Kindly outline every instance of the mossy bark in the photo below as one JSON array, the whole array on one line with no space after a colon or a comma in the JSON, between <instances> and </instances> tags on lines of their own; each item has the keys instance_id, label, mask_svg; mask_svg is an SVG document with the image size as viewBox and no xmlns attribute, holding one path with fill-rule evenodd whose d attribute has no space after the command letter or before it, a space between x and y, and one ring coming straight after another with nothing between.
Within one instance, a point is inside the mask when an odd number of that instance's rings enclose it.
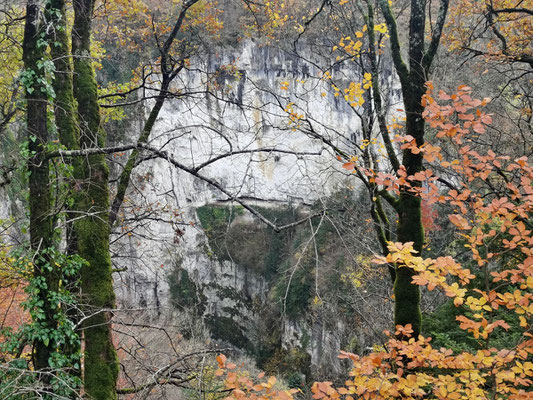
<instances>
[{"instance_id":1,"label":"mossy bark","mask_svg":"<svg viewBox=\"0 0 533 400\"><path fill-rule=\"evenodd\" d=\"M73 75L67 30L65 0L49 0L47 7L49 19L54 26L53 30L49 32L50 52L54 65L54 79L52 83L55 94L54 103L54 116L60 142L67 150L79 150L79 129L76 117L76 110L73 91ZM69 180L70 192L66 195L73 199L73 204L69 211L76 210L78 198L76 188L76 180L82 179L81 160L76 157L68 161L72 167L72 176L67 178ZM76 239L72 223L66 222L67 254L74 254L77 250ZM67 211L67 220L73 219L77 215Z\"/></svg>"},{"instance_id":2,"label":"mossy bark","mask_svg":"<svg viewBox=\"0 0 533 400\"><path fill-rule=\"evenodd\" d=\"M88 214L76 223L76 231L79 255L88 261L88 266L83 267L81 273L82 296L89 307L88 312L94 315L84 323L85 354L84 363L84 388L89 398L97 400L112 400L117 398L116 385L118 374L118 361L116 351L113 345L111 329L111 314L109 310L115 307L115 303L109 247L109 237L110 231L108 223L109 211L108 166L104 155L91 155L84 158L82 163L83 179L81 184L80 209ZM94 0L76 0L73 2L75 15L72 37L72 51L74 59L74 94L78 104L78 119L80 123L80 148L104 147L105 143L105 133L102 128L97 97L97 86L90 56L91 21L94 7Z\"/></svg>"},{"instance_id":3,"label":"mossy bark","mask_svg":"<svg viewBox=\"0 0 533 400\"><path fill-rule=\"evenodd\" d=\"M55 94L54 103L54 114L56 126L61 144L68 150L74 150L79 149L79 134L73 90L73 75L67 30L67 21L65 0L49 0L47 5L48 17L54 27L49 33L50 53L55 67L53 85ZM70 188L66 195L73 200L67 211L66 234L66 254L77 254L77 242L73 223L69 222L79 215L71 211L78 210L79 196L76 190L76 180L81 179L81 160L77 157L69 160L72 167L72 176L66 178ZM77 346L67 346L62 351L71 357L80 353L81 348ZM80 316L75 307L67 311L69 319L75 323L79 322ZM68 282L68 286L77 292L78 291L73 278L72 282ZM77 360L80 367L74 373L81 377L81 360ZM79 293L72 293L76 296Z\"/></svg>"},{"instance_id":4,"label":"mossy bark","mask_svg":"<svg viewBox=\"0 0 533 400\"><path fill-rule=\"evenodd\" d=\"M51 247L53 243L52 238L53 234L51 212L51 203L49 171L49 163L45 156L45 147L48 143L47 112L48 94L45 84L46 74L41 62L45 57L45 48L42 44L44 29L44 23L41 19L42 11L40 2L36 0L29 0L26 9L26 18L23 43L23 56L26 79L25 83L27 106L26 112L27 118L27 133L30 156L28 165L29 175L30 243L33 250L38 253ZM58 284L57 272L45 255L35 257L33 275L44 278L49 290L57 290ZM54 349L52 339L47 345L41 339L35 339L33 361L35 370L40 371L49 369L49 358ZM53 331L58 323L54 318L54 305L49 300L46 292L41 291L38 296L45 314L43 330ZM49 376L43 375L43 380L48 382Z\"/></svg>"},{"instance_id":5,"label":"mossy bark","mask_svg":"<svg viewBox=\"0 0 533 400\"><path fill-rule=\"evenodd\" d=\"M406 133L414 138L418 147L424 145L425 122L422 116L424 109L421 101L425 91L425 83L429 78L430 68L438 47L448 8L449 0L441 0L437 22L432 28L432 34L430 43L427 49L425 44L426 12L427 2L423 0L411 0L410 5L408 56L408 65L403 61L398 30L388 0L378 0L389 31L391 44L391 52L396 71L400 80L406 117ZM414 271L404 266L397 266L394 285L395 305L395 324L400 325L412 324L414 338L419 336L421 328L420 292L418 285L412 284L412 278ZM421 215L421 200L407 188L402 188L395 208L398 212L397 239L401 243L412 242L414 249L420 254L423 248L424 240L424 232ZM402 155L402 163L409 177L423 170L423 158L421 153L415 154L406 148ZM395 156L390 161L395 164ZM418 181L415 185L422 184Z\"/></svg>"},{"instance_id":6,"label":"mossy bark","mask_svg":"<svg viewBox=\"0 0 533 400\"><path fill-rule=\"evenodd\" d=\"M414 271L403 266L398 266L394 285L395 305L395 325L402 325L412 324L414 338L419 336L421 328L420 291L419 286L412 283L412 278ZM407 188L403 188L400 194L398 208L397 240L402 243L413 242L413 248L421 255L424 242L424 230L421 215L421 199L415 195ZM425 76L420 67L411 65L408 87L402 87L406 117L406 134L414 137L418 146L422 146L424 142L425 122L422 117L423 107L421 103L422 97L425 92ZM402 163L405 167L409 177L423 169L423 158L421 153L415 154L406 148L402 157ZM410 55L421 61L423 55L423 51L416 51L411 48ZM420 27L421 31L415 38L423 38L425 17L421 23L416 17L417 25L423 23ZM415 183L412 184L420 186L420 181ZM423 39L420 39L422 48L423 50ZM422 16L425 10L421 10Z\"/></svg>"},{"instance_id":7,"label":"mossy bark","mask_svg":"<svg viewBox=\"0 0 533 400\"><path fill-rule=\"evenodd\" d=\"M68 150L79 149L78 137L79 139L79 131L76 116L73 89L73 75L67 28L66 11L65 0L49 0L47 5L51 23L55 26L53 30L49 32L50 52L55 68L53 86L55 94L54 105L54 111L55 119L60 141Z\"/></svg>"},{"instance_id":8,"label":"mossy bark","mask_svg":"<svg viewBox=\"0 0 533 400\"><path fill-rule=\"evenodd\" d=\"M408 324L412 324L413 334L415 338L420 334L422 319L420 305L421 298L419 286L412 283L412 278L414 274L413 270L404 266L398 265L396 271L396 278L394 284L395 308L395 324L404 326ZM414 249L419 253L421 253L424 241L424 231L421 218L420 198L414 196L408 193L402 192L400 196L400 211L398 216L397 237L398 241L404 243L409 242L413 242Z\"/></svg>"}]
</instances>

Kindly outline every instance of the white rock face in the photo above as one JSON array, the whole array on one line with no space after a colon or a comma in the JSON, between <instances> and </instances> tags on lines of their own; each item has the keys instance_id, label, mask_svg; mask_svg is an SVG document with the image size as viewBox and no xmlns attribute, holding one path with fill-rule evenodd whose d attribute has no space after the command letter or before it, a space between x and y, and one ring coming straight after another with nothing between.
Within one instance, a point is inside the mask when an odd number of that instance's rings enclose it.
<instances>
[{"instance_id":1,"label":"white rock face","mask_svg":"<svg viewBox=\"0 0 533 400\"><path fill-rule=\"evenodd\" d=\"M333 151L316 135L321 135L336 146L351 154L350 141L357 137L360 122L342 97L334 97L330 82L321 80L321 74L316 68L296 57L273 48L256 46L252 41L246 41L240 47L209 56L205 63L199 63L179 77L174 89L178 93L196 93L186 97L167 100L158 118L149 144L163 150L186 168L178 169L162 158L149 159L137 167L127 201L124 205L125 217L123 228L115 234L113 245L116 267L128 269L115 277L119 301L123 307L147 307L161 312L171 308L167 274L178 265L185 269L207 299L206 315L225 316L228 308L238 308L237 323L252 328L256 316L252 309L244 307L233 298L221 296L222 287L252 301L265 302L269 288L263 277L229 261L220 262L209 256L209 243L196 215L196 208L204 205L224 202L236 204L231 198L238 198L252 205L303 205L312 203L337 190L348 179ZM309 350L314 363L318 364L323 353L338 351L339 339L317 326L312 326ZM288 321L283 328L285 342L299 345L303 329L300 322ZM336 71L337 84L362 81L362 77L353 71ZM189 168L206 179L202 180L183 169ZM218 183L227 193L210 184L208 180ZM214 95L205 95L205 84ZM306 134L295 128L302 128L312 133Z\"/></svg>"}]
</instances>

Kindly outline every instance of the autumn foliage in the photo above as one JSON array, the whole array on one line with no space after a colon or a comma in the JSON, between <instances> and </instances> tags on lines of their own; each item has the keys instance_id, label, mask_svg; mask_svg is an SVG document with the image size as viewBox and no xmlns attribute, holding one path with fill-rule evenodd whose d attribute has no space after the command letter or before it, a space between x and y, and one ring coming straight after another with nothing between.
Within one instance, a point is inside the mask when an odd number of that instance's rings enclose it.
<instances>
[{"instance_id":1,"label":"autumn foliage","mask_svg":"<svg viewBox=\"0 0 533 400\"><path fill-rule=\"evenodd\" d=\"M533 23L532 13L533 5L532 0L494 0L488 1L461 0L452 2L448 24L447 42L452 50L459 50L490 59L497 60L525 62L531 64L533 60L533 50L531 46Z\"/></svg>"},{"instance_id":2,"label":"autumn foliage","mask_svg":"<svg viewBox=\"0 0 533 400\"><path fill-rule=\"evenodd\" d=\"M420 337L403 340L411 334L410 326L397 326L395 334L391 335L384 351L364 357L343 353L341 357L351 359L355 365L345 387L336 388L324 383L313 385L314 398L337 398L344 394L348 398L430 398L445 399L530 398L527 389L532 384L533 368L533 341L530 329L532 312L533 267L532 238L529 220L533 207L533 170L525 157L514 159L506 155L498 155L492 150L475 149L476 140L491 122L491 118L482 108L489 100L472 99L470 87L460 86L455 94L449 95L441 91L435 100L432 85L428 83L428 91L424 99L426 110L424 115L442 146L427 144L418 149L410 137L401 137L402 147L423 153L429 168L408 179L400 170L398 177L378 175L374 179L394 192L402 185L406 186L429 203L447 203L456 210L449 217L470 253L472 261L468 267L447 256L427 260L417 255L409 244L390 243L390 255L376 258L378 263L391 263L414 270L413 282L430 290L438 289L451 298L456 306L463 305L469 311L456 319L461 328L471 334L481 349L475 352L455 352L449 349L431 347L431 338ZM509 342L506 349L491 346L491 336L498 330L509 330L511 325L497 316L500 309L517 316L520 333L519 340ZM429 166L448 172L449 178L455 188L445 193L437 183L437 176ZM445 146L448 154L455 149L457 158L445 159L441 151ZM475 273L481 275L483 284L478 287L472 285ZM424 185L409 185L412 180L420 180Z\"/></svg>"},{"instance_id":3,"label":"autumn foliage","mask_svg":"<svg viewBox=\"0 0 533 400\"><path fill-rule=\"evenodd\" d=\"M276 386L277 379L274 377L265 378L265 373L260 373L256 379L250 377L248 373L238 368L236 364L227 361L226 356L222 354L216 357L218 368L215 372L215 376L223 377L224 381L224 387L221 392L228 392L227 400L252 399L273 399L288 400L293 398L293 395L299 391L295 389L288 390L280 389Z\"/></svg>"},{"instance_id":4,"label":"autumn foliage","mask_svg":"<svg viewBox=\"0 0 533 400\"><path fill-rule=\"evenodd\" d=\"M26 299L26 294L24 290L27 284L26 275L27 271L21 271L13 266L13 259L8 254L6 249L0 249L0 344L4 339L1 331L7 329L11 329L15 330L23 324L29 321L29 314L23 310L22 304Z\"/></svg>"},{"instance_id":5,"label":"autumn foliage","mask_svg":"<svg viewBox=\"0 0 533 400\"><path fill-rule=\"evenodd\" d=\"M354 362L349 377L341 387L329 382L315 382L312 386L313 398L318 399L481 399L531 399L529 389L533 381L533 336L531 332L533 309L533 238L530 217L533 210L533 169L526 157L514 158L477 146L479 135L484 135L492 117L482 110L489 100L472 99L470 87L462 86L452 96L441 91L434 97L432 84L428 83L428 90L424 99L426 110L423 116L434 130L435 140L418 148L409 137L398 138L400 147L423 153L427 166L425 170L409 178L400 170L397 175L366 171L376 183L395 193L403 186L424 199L427 204L443 203L452 207L453 211L448 217L470 255L470 261L462 264L450 256L423 258L414 251L411 243L389 243L389 255L374 259L377 264L393 264L414 270L413 282L429 290L439 290L466 311L456 319L460 329L469 333L477 344L478 350L464 351L433 347L431 337L411 337L411 326L397 326L395 332L385 332L389 339L382 349L365 356L342 352L339 357ZM265 390L269 384L256 384L248 378L238 378L224 359L219 359L219 375L225 375L227 389L233 390L230 398L286 398L293 393ZM494 345L493 336L503 334L512 328L513 332L505 342L505 347ZM439 184L438 179L442 174L448 185ZM414 181L421 181L422 185L410 185ZM512 326L508 321L517 321Z\"/></svg>"}]
</instances>

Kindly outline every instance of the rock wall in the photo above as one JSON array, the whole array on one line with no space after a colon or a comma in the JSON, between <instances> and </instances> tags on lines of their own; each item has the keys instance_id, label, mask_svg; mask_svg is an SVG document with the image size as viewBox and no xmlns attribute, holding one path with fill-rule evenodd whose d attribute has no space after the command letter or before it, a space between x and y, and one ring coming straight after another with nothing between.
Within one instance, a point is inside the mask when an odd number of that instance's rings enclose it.
<instances>
[{"instance_id":1,"label":"rock wall","mask_svg":"<svg viewBox=\"0 0 533 400\"><path fill-rule=\"evenodd\" d=\"M303 58L313 58L305 48L299 50L301 58L275 48L257 45L252 41L246 41L238 47L212 54L181 75L174 88L177 97L165 103L150 139L150 144L161 149L205 179L171 165L165 159L148 157L135 169L135 178L126 203L121 227L115 233L113 245L117 269L125 269L115 277L118 297L123 307L145 307L157 313L169 313L180 300L170 294L173 289L169 284L192 288L188 293L198 301L186 301L185 306L204 317L216 337L250 349L264 332L263 311L272 300L273 277L235 261L230 257L221 257L213 247L208 226L199 218L198 208L225 204L227 211L237 204L233 198L239 198L255 207L298 209L299 213L308 213L311 204L319 202L346 185L347 179L330 147L326 146L320 136L350 153L361 123L346 102L332 91L330 82L322 80L322 73ZM336 326L325 326L320 319L293 318L282 315L279 320L280 346L287 348L298 347L310 355L312 366L340 369L336 356L346 335L346 325L340 318ZM258 221L238 208L240 215L227 217L225 230L237 226L257 229ZM350 81L362 81L357 71L336 70L337 86L348 86ZM210 180L218 182L226 193L209 184Z\"/></svg>"},{"instance_id":2,"label":"rock wall","mask_svg":"<svg viewBox=\"0 0 533 400\"><path fill-rule=\"evenodd\" d=\"M185 165L196 167L209 160L233 152L238 154L222 158L199 171L206 177L214 179L235 196L257 200L261 203L291 204L308 203L326 194L342 180L342 176L331 179L332 171L337 169L338 163L320 142L291 129L290 121L284 109L291 99L284 99L281 107L273 103L278 100L268 92L274 90L276 95L305 96L309 104L302 103L308 110L308 115L319 115L333 126L349 126L354 120L346 108L335 109L331 106L330 99L312 96L297 82L318 75L317 71L278 50L267 47L259 47L249 40L237 49L230 48L227 53L209 56L197 69L203 72L187 71L176 85L176 90L193 92L198 89L199 94L187 98L168 100L158 118L150 143L167 151ZM119 254L127 260L134 259L135 281L128 272L122 280L128 280L123 298L138 304L138 293L154 292L145 285L150 281L164 291L160 267L175 263L174 256L177 251L182 251L184 265L209 265L207 260L194 254L201 243L202 230L199 226L194 210L202 205L219 201L228 201L228 197L204 181L169 165L166 160L154 159L145 162L135 170L136 178L126 206L126 219L136 215L135 208L146 208L166 221L146 221L141 230L146 238L126 230L117 234L117 245L120 249ZM300 156L274 152L254 153L237 153L255 150L260 148L273 148L288 152L322 153L316 156ZM166 295L159 299L151 295L143 295L149 307L165 300ZM206 96L205 89L207 80L216 96ZM280 90L282 82L289 82L290 92ZM182 228L182 223L192 223L188 228ZM337 144L342 144L342 138L334 138ZM154 235L158 240L145 240Z\"/></svg>"}]
</instances>

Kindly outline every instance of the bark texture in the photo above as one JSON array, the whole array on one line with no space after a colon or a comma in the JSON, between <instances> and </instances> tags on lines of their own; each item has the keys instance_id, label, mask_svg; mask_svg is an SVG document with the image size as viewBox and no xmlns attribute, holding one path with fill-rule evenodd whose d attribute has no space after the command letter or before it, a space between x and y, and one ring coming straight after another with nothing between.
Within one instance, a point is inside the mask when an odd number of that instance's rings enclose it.
<instances>
[{"instance_id":1,"label":"bark texture","mask_svg":"<svg viewBox=\"0 0 533 400\"><path fill-rule=\"evenodd\" d=\"M55 95L54 102L54 116L60 142L67 150L79 150L79 130L76 115L76 110L73 92L73 75L67 28L67 21L65 0L49 0L47 6L47 16L54 28L49 31L50 54L55 68L54 74L53 87ZM66 177L69 189L69 192L65 195L72 200L67 207L66 238L67 242L66 251L69 255L77 253L77 242L73 223L69 222L79 215L72 212L78 210L79 204L79 195L76 190L76 181L82 178L81 162L79 158L73 158L66 161L72 166L72 176ZM80 354L80 346L67 346L61 350L71 357L75 354ZM70 308L67 313L70 320L76 324L81 317L75 308ZM66 282L69 287L77 292L72 294L76 296L80 293L73 279L73 282ZM79 367L74 373L81 378L81 371ZM81 359L77 364L81 366Z\"/></svg>"},{"instance_id":2,"label":"bark texture","mask_svg":"<svg viewBox=\"0 0 533 400\"><path fill-rule=\"evenodd\" d=\"M82 268L81 277L82 295L89 306L88 312L94 315L84 323L85 354L84 363L84 388L89 398L97 400L112 400L117 398L116 387L119 366L116 351L113 344L111 330L111 314L109 310L115 308L115 303L109 247L109 214L108 167L104 154L93 154L84 158L82 162L83 177L80 193L80 209L88 215L76 222L76 230L79 255L88 261L88 266ZM74 0L75 16L72 37L72 51L74 59L74 94L78 104L78 118L80 125L80 145L81 149L105 147L105 133L101 126L99 107L97 100L97 86L90 56L91 21L94 7L94 0Z\"/></svg>"},{"instance_id":3,"label":"bark texture","mask_svg":"<svg viewBox=\"0 0 533 400\"><path fill-rule=\"evenodd\" d=\"M449 0L441 0L437 21L433 29L430 43L426 50L425 36L427 0L410 0L409 39L407 52L408 58L408 64L404 63L397 26L388 0L379 0L379 4L383 13L390 35L392 58L400 80L406 117L406 134L412 136L419 147L424 144L425 122L422 116L424 109L421 101L426 89L424 84L429 78L431 65L439 45L441 34L448 8ZM395 325L402 325L412 324L414 338L419 336L421 327L420 292L419 287L411 283L414 271L403 266L397 266L394 285L395 305ZM401 243L412 242L414 248L420 255L424 244L424 231L421 215L421 202L420 198L412 194L408 188L402 188L395 208L398 212L397 239ZM406 169L408 176L415 174L423 169L423 160L422 153L414 154L408 149L404 149L402 156L402 164ZM390 161L395 165L395 157Z\"/></svg>"},{"instance_id":4,"label":"bark texture","mask_svg":"<svg viewBox=\"0 0 533 400\"><path fill-rule=\"evenodd\" d=\"M42 62L45 58L46 47L43 43L44 26L41 19L42 11L40 2L36 0L29 0L26 9L26 17L23 44L23 52L25 84L27 107L27 135L30 154L28 167L29 173L30 242L32 250L37 253L34 259L34 277L44 279L47 289L57 291L58 279L54 266L49 261L44 250L52 247L53 239L49 170L49 163L44 155L45 147L48 142L47 113L48 94L46 84L46 74ZM47 343L40 339L36 339L34 343L33 363L37 371L49 369L49 357L54 350L52 340ZM38 296L45 314L43 320L39 322L43 330L50 331L54 330L57 324L53 317L55 304L50 303L46 292L41 291ZM44 375L44 380L50 380Z\"/></svg>"}]
</instances>

